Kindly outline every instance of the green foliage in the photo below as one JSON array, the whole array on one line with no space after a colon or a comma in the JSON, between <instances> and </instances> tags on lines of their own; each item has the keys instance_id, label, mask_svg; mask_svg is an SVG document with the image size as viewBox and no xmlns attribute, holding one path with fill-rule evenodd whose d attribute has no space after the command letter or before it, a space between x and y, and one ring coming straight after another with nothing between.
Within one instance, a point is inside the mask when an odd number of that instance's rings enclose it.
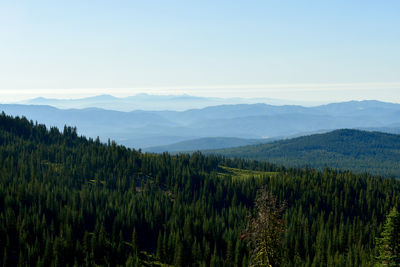
<instances>
[{"instance_id":1,"label":"green foliage","mask_svg":"<svg viewBox=\"0 0 400 267\"><path fill-rule=\"evenodd\" d=\"M400 181L393 179L386 179L364 174L360 175L326 169L322 172L311 169L282 168L268 163L203 155L199 153L175 155L164 154L158 155L146 154L111 143L102 144L98 141L78 136L75 128L65 127L63 131L30 122L23 118L14 118L1 114L0 119L0 257L2 266L166 266L170 265L195 266L247 266L250 256L249 250L240 235L247 223L248 216L254 213L254 202L257 190L263 187L276 196L278 201L288 203L282 217L287 223L287 229L282 238L284 266L368 266L374 263L375 239L382 230L386 215L393 206L400 205Z\"/></svg>"},{"instance_id":2,"label":"green foliage","mask_svg":"<svg viewBox=\"0 0 400 267\"><path fill-rule=\"evenodd\" d=\"M257 178L261 178L269 176L270 177L274 177L279 173L275 172L271 172L259 171L242 169L223 166L218 167L222 170L218 173L220 177L231 177L234 179L242 179Z\"/></svg>"},{"instance_id":3,"label":"green foliage","mask_svg":"<svg viewBox=\"0 0 400 267\"><path fill-rule=\"evenodd\" d=\"M288 167L295 166L303 167L308 166L322 170L326 166L343 170L350 170L361 173L368 172L377 175L384 175L389 176L394 175L400 177L400 166L398 163L400 160L400 135L344 129L346 130L338 130L323 134L317 134L263 144L254 145L207 151L207 153L213 153L223 155L229 157L246 158L256 160L261 160L283 165Z\"/></svg>"},{"instance_id":4,"label":"green foliage","mask_svg":"<svg viewBox=\"0 0 400 267\"><path fill-rule=\"evenodd\" d=\"M400 214L396 208L393 208L388 215L381 234L381 236L378 240L378 258L379 266L400 266Z\"/></svg>"}]
</instances>

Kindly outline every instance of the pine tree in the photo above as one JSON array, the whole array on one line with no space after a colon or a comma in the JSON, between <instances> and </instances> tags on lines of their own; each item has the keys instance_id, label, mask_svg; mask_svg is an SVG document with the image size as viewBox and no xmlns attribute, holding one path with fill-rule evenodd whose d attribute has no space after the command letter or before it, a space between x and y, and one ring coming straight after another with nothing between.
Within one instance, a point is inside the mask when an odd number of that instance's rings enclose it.
<instances>
[{"instance_id":1,"label":"pine tree","mask_svg":"<svg viewBox=\"0 0 400 267\"><path fill-rule=\"evenodd\" d=\"M378 256L377 258L379 266L400 266L400 214L395 207L393 208L388 215L381 237L377 240L378 248Z\"/></svg>"},{"instance_id":2,"label":"pine tree","mask_svg":"<svg viewBox=\"0 0 400 267\"><path fill-rule=\"evenodd\" d=\"M226 261L229 266L232 266L234 262L233 247L232 241L230 240L228 240L226 254Z\"/></svg>"},{"instance_id":3,"label":"pine tree","mask_svg":"<svg viewBox=\"0 0 400 267\"><path fill-rule=\"evenodd\" d=\"M132 247L132 251L134 255L137 255L138 251L138 242L137 233L135 228L133 228L132 235L131 245Z\"/></svg>"},{"instance_id":4,"label":"pine tree","mask_svg":"<svg viewBox=\"0 0 400 267\"><path fill-rule=\"evenodd\" d=\"M216 244L215 246L214 244L214 251L212 256L211 257L210 263L210 267L215 267L219 266L218 263L217 248Z\"/></svg>"},{"instance_id":5,"label":"pine tree","mask_svg":"<svg viewBox=\"0 0 400 267\"><path fill-rule=\"evenodd\" d=\"M157 247L156 251L158 260L160 260L162 263L164 259L163 246L163 237L161 233L162 232L159 232L157 242Z\"/></svg>"},{"instance_id":6,"label":"pine tree","mask_svg":"<svg viewBox=\"0 0 400 267\"><path fill-rule=\"evenodd\" d=\"M184 250L182 242L181 244L180 242L177 246L175 253L175 266L179 267L181 266L183 267L184 265Z\"/></svg>"},{"instance_id":7,"label":"pine tree","mask_svg":"<svg viewBox=\"0 0 400 267\"><path fill-rule=\"evenodd\" d=\"M235 262L234 266L239 267L237 266L241 266L242 260L241 245L241 241L239 240L237 240L235 248L234 256L235 258Z\"/></svg>"}]
</instances>

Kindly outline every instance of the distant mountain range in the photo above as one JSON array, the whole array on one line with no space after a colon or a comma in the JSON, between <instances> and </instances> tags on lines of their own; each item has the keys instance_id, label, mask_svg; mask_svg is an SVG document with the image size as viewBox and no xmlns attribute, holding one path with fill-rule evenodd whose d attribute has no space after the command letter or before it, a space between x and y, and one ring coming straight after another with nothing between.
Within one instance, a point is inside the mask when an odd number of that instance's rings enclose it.
<instances>
[{"instance_id":1,"label":"distant mountain range","mask_svg":"<svg viewBox=\"0 0 400 267\"><path fill-rule=\"evenodd\" d=\"M148 111L138 110L127 112L108 110L96 108L74 109L61 109L49 106L37 105L14 105L8 104L0 105L0 109L11 115L25 116L29 119L51 126L56 126L61 128L65 125L77 126L79 133L89 137L100 137L104 142L109 138L119 143L130 147L143 148L168 145L179 142L212 137L229 138L224 141L220 139L198 141L197 147L193 145L188 146L185 150L202 149L251 144L257 139L261 142L269 138L284 138L289 136L323 132L343 128L371 129L379 131L399 132L400 126L400 104L396 104L373 101L352 101L312 107L294 106L276 106L265 104L251 104L223 105L183 111ZM239 140L231 138L249 139L251 140Z\"/></svg>"},{"instance_id":2,"label":"distant mountain range","mask_svg":"<svg viewBox=\"0 0 400 267\"><path fill-rule=\"evenodd\" d=\"M268 98L226 98L204 97L185 95L161 95L139 94L138 95L126 97L115 97L111 95L102 95L91 97L76 99L56 99L40 97L23 101L17 104L36 105L47 105L63 109L70 109L97 108L120 111L129 112L135 110L159 111L163 110L182 111L190 109L195 109L204 108L210 106L224 105L266 103L276 105L294 104L309 105L314 105L317 103L309 102L299 102Z\"/></svg>"},{"instance_id":3,"label":"distant mountain range","mask_svg":"<svg viewBox=\"0 0 400 267\"><path fill-rule=\"evenodd\" d=\"M358 172L367 172L375 174L400 177L400 135L345 129L322 134L317 134L263 144L254 145L208 151L206 153L218 154L230 157L245 158L266 161L289 167L294 166L302 167L307 166L322 169L327 166L344 170L350 170Z\"/></svg>"}]
</instances>

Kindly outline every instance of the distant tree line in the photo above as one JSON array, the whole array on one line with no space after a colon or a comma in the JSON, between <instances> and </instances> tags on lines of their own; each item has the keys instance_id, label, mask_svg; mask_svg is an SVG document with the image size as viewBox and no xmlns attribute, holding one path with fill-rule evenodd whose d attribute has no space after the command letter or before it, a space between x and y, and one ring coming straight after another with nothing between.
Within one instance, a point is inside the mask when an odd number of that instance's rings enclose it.
<instances>
[{"instance_id":1,"label":"distant tree line","mask_svg":"<svg viewBox=\"0 0 400 267\"><path fill-rule=\"evenodd\" d=\"M400 160L400 135L389 134L378 132L372 132L349 129L343 129L321 134L317 134L263 144L245 146L206 151L204 152L222 155L229 157L244 158L262 161L266 161L289 167L295 166L304 168L306 166L323 170L325 166L342 170L352 170L353 172L362 173L368 172L376 175L400 177L400 166L398 163Z\"/></svg>"}]
</instances>

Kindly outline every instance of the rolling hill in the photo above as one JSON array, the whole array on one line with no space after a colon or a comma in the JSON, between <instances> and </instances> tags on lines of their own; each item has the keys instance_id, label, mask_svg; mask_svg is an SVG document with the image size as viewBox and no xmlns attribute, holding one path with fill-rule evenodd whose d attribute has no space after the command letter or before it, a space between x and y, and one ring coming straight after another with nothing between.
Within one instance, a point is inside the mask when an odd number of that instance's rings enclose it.
<instances>
[{"instance_id":1,"label":"rolling hill","mask_svg":"<svg viewBox=\"0 0 400 267\"><path fill-rule=\"evenodd\" d=\"M287 166L297 166L301 167L308 166L321 169L327 166L344 170L350 170L358 172L368 172L381 175L391 175L400 176L400 135L389 134L378 132L371 132L356 130L343 129L321 134L317 134L263 144L207 151L207 153L211 153L223 155L230 157L238 157L266 161Z\"/></svg>"},{"instance_id":2,"label":"rolling hill","mask_svg":"<svg viewBox=\"0 0 400 267\"><path fill-rule=\"evenodd\" d=\"M213 106L205 108L182 111L148 111L138 110L127 112L96 108L74 109L61 109L49 106L37 105L0 105L0 110L15 116L25 116L29 119L61 128L65 125L74 125L79 129L79 133L92 138L99 136L102 141L106 142L108 138L116 141L117 143L136 148L143 148L168 145L179 142L210 137L250 139L263 139L292 136L344 128L367 128L387 130L394 132L399 128L400 120L400 105L375 101L352 101L314 107L290 106L276 106L264 104L246 104ZM96 98L101 100L109 98L105 96ZM205 147L199 146L195 149L205 149Z\"/></svg>"}]
</instances>

